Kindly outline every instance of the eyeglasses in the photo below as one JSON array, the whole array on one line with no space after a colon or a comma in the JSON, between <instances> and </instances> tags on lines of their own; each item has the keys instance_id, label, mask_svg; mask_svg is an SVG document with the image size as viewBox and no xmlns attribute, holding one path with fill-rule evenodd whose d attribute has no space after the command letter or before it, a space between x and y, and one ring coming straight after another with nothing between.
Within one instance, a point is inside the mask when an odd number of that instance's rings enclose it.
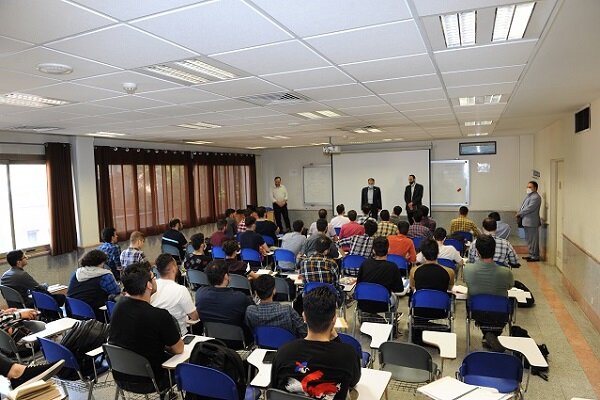
<instances>
[{"instance_id":1,"label":"eyeglasses","mask_svg":"<svg viewBox=\"0 0 600 400\"><path fill-rule=\"evenodd\" d=\"M153 279L157 279L158 277L155 271L151 271L152 277L151 275L151 280Z\"/></svg>"}]
</instances>

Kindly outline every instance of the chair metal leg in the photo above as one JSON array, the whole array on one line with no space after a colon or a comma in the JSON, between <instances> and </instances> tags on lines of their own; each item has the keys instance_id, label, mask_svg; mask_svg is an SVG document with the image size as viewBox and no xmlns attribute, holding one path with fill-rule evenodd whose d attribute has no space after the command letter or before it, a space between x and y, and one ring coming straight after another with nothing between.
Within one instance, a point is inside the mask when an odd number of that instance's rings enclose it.
<instances>
[{"instance_id":1,"label":"chair metal leg","mask_svg":"<svg viewBox=\"0 0 600 400\"><path fill-rule=\"evenodd\" d=\"M120 389L117 386L115 392L115 396L114 400L118 400L119 398Z\"/></svg>"},{"instance_id":2,"label":"chair metal leg","mask_svg":"<svg viewBox=\"0 0 600 400\"><path fill-rule=\"evenodd\" d=\"M467 317L466 322L466 349L467 355L470 351L470 321Z\"/></svg>"},{"instance_id":3,"label":"chair metal leg","mask_svg":"<svg viewBox=\"0 0 600 400\"><path fill-rule=\"evenodd\" d=\"M94 398L93 395L93 391L94 383L96 382L90 382L88 383L89 387L88 396L88 400L92 400Z\"/></svg>"}]
</instances>

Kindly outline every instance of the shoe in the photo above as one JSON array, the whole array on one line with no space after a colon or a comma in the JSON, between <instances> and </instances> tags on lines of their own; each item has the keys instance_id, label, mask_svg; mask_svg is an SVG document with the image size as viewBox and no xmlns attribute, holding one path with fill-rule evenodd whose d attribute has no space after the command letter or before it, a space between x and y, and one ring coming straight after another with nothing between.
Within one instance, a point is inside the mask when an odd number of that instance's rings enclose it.
<instances>
[{"instance_id":1,"label":"shoe","mask_svg":"<svg viewBox=\"0 0 600 400\"><path fill-rule=\"evenodd\" d=\"M541 260L538 258L530 258L526 261L531 262L538 262Z\"/></svg>"},{"instance_id":2,"label":"shoe","mask_svg":"<svg viewBox=\"0 0 600 400\"><path fill-rule=\"evenodd\" d=\"M62 369L65 363L64 359L54 363L34 366L27 366L24 371L22 375L18 378L11 379L12 390L22 385L36 381L42 380L46 380L55 375Z\"/></svg>"},{"instance_id":3,"label":"shoe","mask_svg":"<svg viewBox=\"0 0 600 400\"><path fill-rule=\"evenodd\" d=\"M506 349L501 345L496 335L495 335L491 332L487 332L484 336L485 343L484 346L490 349L495 352L499 352L501 353L505 352Z\"/></svg>"},{"instance_id":4,"label":"shoe","mask_svg":"<svg viewBox=\"0 0 600 400\"><path fill-rule=\"evenodd\" d=\"M527 257L523 257L521 258L527 261L530 261L531 257L529 256L525 256Z\"/></svg>"}]
</instances>

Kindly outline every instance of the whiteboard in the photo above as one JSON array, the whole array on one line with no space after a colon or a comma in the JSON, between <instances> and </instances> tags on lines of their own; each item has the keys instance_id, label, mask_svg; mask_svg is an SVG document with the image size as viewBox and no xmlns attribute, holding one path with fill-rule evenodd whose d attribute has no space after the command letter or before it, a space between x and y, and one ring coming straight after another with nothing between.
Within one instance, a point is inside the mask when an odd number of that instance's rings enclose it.
<instances>
[{"instance_id":1,"label":"whiteboard","mask_svg":"<svg viewBox=\"0 0 600 400\"><path fill-rule=\"evenodd\" d=\"M332 206L331 165L327 164L317 165L311 164L302 167L303 183L303 200L305 207L308 207L318 205L323 205Z\"/></svg>"},{"instance_id":2,"label":"whiteboard","mask_svg":"<svg viewBox=\"0 0 600 400\"><path fill-rule=\"evenodd\" d=\"M431 184L432 206L460 206L469 204L470 179L469 164L469 160L444 160L440 161L431 161Z\"/></svg>"}]
</instances>

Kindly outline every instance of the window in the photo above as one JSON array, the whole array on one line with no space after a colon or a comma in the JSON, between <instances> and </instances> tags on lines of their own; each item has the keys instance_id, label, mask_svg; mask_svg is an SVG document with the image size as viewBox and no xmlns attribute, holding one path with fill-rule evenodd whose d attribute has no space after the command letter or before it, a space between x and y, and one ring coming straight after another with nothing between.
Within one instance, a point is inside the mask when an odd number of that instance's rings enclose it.
<instances>
[{"instance_id":1,"label":"window","mask_svg":"<svg viewBox=\"0 0 600 400\"><path fill-rule=\"evenodd\" d=\"M9 163L0 165L0 220L4 222L0 226L0 252L4 253L14 249L30 248L49 244L50 240L47 177L45 164L31 164Z\"/></svg>"},{"instance_id":2,"label":"window","mask_svg":"<svg viewBox=\"0 0 600 400\"><path fill-rule=\"evenodd\" d=\"M250 167L246 165L213 165L214 198L215 206L219 213L223 213L226 209L231 208L235 209L240 208L245 208L247 204L251 204L252 200L250 196Z\"/></svg>"}]
</instances>

